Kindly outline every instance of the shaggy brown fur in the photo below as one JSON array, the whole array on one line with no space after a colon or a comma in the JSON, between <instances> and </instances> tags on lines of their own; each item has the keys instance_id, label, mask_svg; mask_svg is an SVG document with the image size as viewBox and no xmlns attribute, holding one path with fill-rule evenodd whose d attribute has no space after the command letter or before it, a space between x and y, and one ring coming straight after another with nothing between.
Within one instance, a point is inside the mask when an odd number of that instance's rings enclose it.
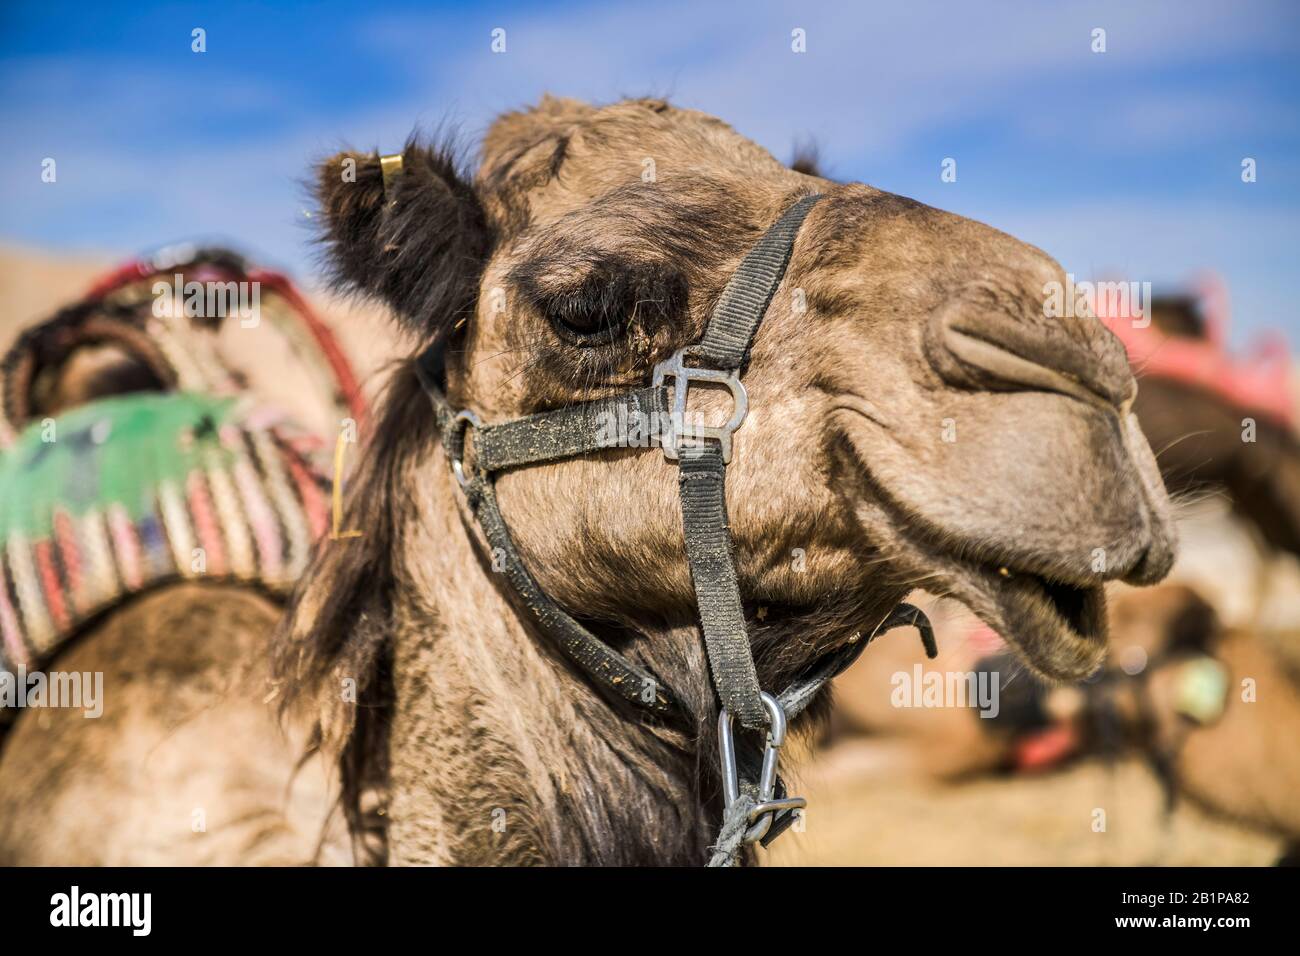
<instances>
[{"instance_id":1,"label":"shaggy brown fur","mask_svg":"<svg viewBox=\"0 0 1300 956\"><path fill-rule=\"evenodd\" d=\"M643 384L653 363L698 337L726 279L750 244L799 195L826 192L797 241L789 271L755 343L746 379L752 406L728 478L731 524L762 684L777 690L819 655L873 626L916 584L956 595L1018 644L1035 670L1060 679L1083 676L1104 652L1103 580L1157 581L1172 562L1173 535L1163 488L1129 408L1134 388L1121 345L1092 318L1045 320L1042 285L1065 275L1045 254L986 227L859 184L839 186L794 172L714 118L654 101L629 101L602 108L547 98L536 109L504 116L490 129L472 186L436 151L408 144L399 185L385 196L377 156L348 154L322 166L319 187L330 255L344 284L386 300L423 341L449 341L448 394L490 423ZM350 493L348 524L365 536L327 544L304 582L278 647L277 673L319 707L327 744L342 747L350 816L370 859L402 863L700 863L719 809L709 730L716 711L695 619L673 469L656 452L620 451L504 474L497 483L502 508L524 559L548 593L681 693L696 722L686 732L618 714L565 666L513 606L451 478L409 365L396 375ZM356 706L340 697L343 679L364 688ZM344 158L357 162L355 183L340 175Z\"/></svg>"},{"instance_id":2,"label":"shaggy brown fur","mask_svg":"<svg viewBox=\"0 0 1300 956\"><path fill-rule=\"evenodd\" d=\"M326 259L339 288L362 289L390 304L395 314L422 332L430 321L448 322L463 316L477 295L476 278L493 240L477 197L456 172L452 148L424 148L411 140L403 150L403 173L385 194L381 169L376 159L341 155L327 162L320 171L321 179L353 187L336 190L333 202L323 205L326 232L330 237Z\"/></svg>"}]
</instances>

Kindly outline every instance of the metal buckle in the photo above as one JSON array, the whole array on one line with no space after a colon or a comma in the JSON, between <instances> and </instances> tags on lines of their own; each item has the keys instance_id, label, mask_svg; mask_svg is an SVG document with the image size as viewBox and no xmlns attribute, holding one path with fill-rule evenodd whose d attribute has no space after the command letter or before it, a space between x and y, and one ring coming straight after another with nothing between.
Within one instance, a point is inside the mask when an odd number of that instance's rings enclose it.
<instances>
[{"instance_id":1,"label":"metal buckle","mask_svg":"<svg viewBox=\"0 0 1300 956\"><path fill-rule=\"evenodd\" d=\"M787 722L785 711L775 697L765 692L760 692L761 699L768 713L770 722L763 755L759 784L758 802L747 815L751 824L745 835L744 842L749 845L764 839L778 816L807 806L807 800L801 797L776 797L779 752L785 741ZM719 747L723 777L724 798L728 807L741 796L731 715L724 706L719 717Z\"/></svg>"},{"instance_id":2,"label":"metal buckle","mask_svg":"<svg viewBox=\"0 0 1300 956\"><path fill-rule=\"evenodd\" d=\"M729 463L732 455L732 436L745 420L748 409L747 391L739 378L737 370L719 370L685 365L685 360L689 352L689 347L680 350L654 367L653 385L660 388L670 376L674 381L672 411L661 440L661 447L669 460L678 460L682 439L714 439L720 441L723 463ZM689 385L691 381L723 384L730 390L734 403L734 410L729 422L720 426L688 426L685 420Z\"/></svg>"},{"instance_id":3,"label":"metal buckle","mask_svg":"<svg viewBox=\"0 0 1300 956\"><path fill-rule=\"evenodd\" d=\"M456 413L452 420L451 426L453 430L465 431L467 425L477 429L481 427L481 423L477 415L471 410L465 409ZM466 477L463 464L464 450L464 435L461 439L461 453L459 458L452 459L451 464L454 476L462 489L466 488L472 479Z\"/></svg>"}]
</instances>

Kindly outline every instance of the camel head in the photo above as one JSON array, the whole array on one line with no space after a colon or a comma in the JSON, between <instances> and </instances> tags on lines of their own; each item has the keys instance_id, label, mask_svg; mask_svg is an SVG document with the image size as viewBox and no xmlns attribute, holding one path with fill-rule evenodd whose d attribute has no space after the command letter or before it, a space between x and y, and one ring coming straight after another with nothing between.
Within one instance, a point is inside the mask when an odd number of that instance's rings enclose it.
<instances>
[{"instance_id":1,"label":"camel head","mask_svg":"<svg viewBox=\"0 0 1300 956\"><path fill-rule=\"evenodd\" d=\"M319 187L327 257L341 285L382 299L419 340L447 337L447 394L489 424L646 385L654 364L699 337L722 288L746 250L795 199L825 193L801 229L786 276L760 328L743 378L751 412L735 438L726 493L742 591L753 612L756 659L767 686L873 625L915 586L954 596L1014 643L1035 670L1054 679L1079 678L1096 668L1105 648L1104 582L1157 582L1173 562L1174 537L1166 493L1131 409L1136 387L1121 343L1093 317L1047 318L1045 288L1066 276L1048 255L992 228L862 184L840 184L792 170L714 117L647 99L599 107L546 97L536 108L503 116L488 130L474 177L462 177L445 151L408 143L396 176L373 154L342 153L321 166ZM682 537L677 468L652 449L625 449L504 473L497 481L500 505L526 563L551 597L588 620L664 628L692 627L695 611ZM693 414L714 422L730 414L730 396L692 389Z\"/></svg>"}]
</instances>

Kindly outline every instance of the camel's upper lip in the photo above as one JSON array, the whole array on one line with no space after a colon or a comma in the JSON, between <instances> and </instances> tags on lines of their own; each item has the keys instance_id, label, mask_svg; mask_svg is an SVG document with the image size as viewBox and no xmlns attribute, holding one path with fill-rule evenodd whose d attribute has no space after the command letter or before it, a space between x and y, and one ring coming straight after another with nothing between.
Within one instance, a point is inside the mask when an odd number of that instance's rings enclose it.
<instances>
[{"instance_id":1,"label":"camel's upper lip","mask_svg":"<svg viewBox=\"0 0 1300 956\"><path fill-rule=\"evenodd\" d=\"M1003 637L1018 647L1034 670L1051 679L1078 680L1094 672L1104 657L1106 641L1105 599L1101 579L1068 574L1048 556L1018 553L1014 541L978 543L958 540L907 515L872 478L869 467L854 469L872 491L869 497L905 547L899 562L930 590L954 596ZM838 407L859 417L867 416L854 402L840 402Z\"/></svg>"}]
</instances>

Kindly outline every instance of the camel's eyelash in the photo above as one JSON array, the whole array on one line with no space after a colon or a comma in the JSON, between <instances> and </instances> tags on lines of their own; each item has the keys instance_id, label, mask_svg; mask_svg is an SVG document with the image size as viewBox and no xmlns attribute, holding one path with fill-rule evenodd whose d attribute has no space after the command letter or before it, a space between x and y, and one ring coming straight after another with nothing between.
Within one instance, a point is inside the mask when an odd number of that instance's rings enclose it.
<instances>
[{"instance_id":1,"label":"camel's eyelash","mask_svg":"<svg viewBox=\"0 0 1300 956\"><path fill-rule=\"evenodd\" d=\"M596 344L610 341L626 330L636 310L637 298L636 289L625 274L617 273L610 277L590 275L577 289L552 296L538 303L547 319L561 334L577 338L583 344Z\"/></svg>"},{"instance_id":2,"label":"camel's eyelash","mask_svg":"<svg viewBox=\"0 0 1300 956\"><path fill-rule=\"evenodd\" d=\"M563 339L579 345L596 345L616 341L634 322L644 328L653 328L681 314L685 309L687 293L685 278L678 272L660 265L633 263L620 259L589 264L579 281L561 289L543 287L532 278L537 272L531 268L515 270L515 281L526 300L541 312Z\"/></svg>"}]
</instances>

